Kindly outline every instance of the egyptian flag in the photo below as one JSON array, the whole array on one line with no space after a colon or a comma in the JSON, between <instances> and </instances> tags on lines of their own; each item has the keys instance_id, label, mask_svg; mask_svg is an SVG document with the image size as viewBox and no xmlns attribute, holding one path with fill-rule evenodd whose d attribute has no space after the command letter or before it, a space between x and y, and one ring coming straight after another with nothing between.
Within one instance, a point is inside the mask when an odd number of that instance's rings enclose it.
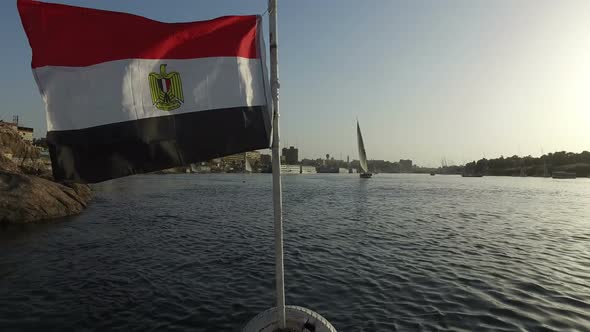
<instances>
[{"instance_id":1,"label":"egyptian flag","mask_svg":"<svg viewBox=\"0 0 590 332\"><path fill-rule=\"evenodd\" d=\"M260 16L227 16L205 21L182 23L163 23L135 15L26 0L18 0L18 10L32 49L32 70L46 107L47 123L47 137L55 179L94 183L127 175L154 171L270 146L271 120L268 83Z\"/></svg>"}]
</instances>

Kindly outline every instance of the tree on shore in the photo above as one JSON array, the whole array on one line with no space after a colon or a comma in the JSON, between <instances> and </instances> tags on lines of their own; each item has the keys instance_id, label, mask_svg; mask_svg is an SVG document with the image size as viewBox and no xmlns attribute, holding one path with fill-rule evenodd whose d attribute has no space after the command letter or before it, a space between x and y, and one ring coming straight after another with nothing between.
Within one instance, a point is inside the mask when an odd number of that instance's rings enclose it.
<instances>
[{"instance_id":1,"label":"tree on shore","mask_svg":"<svg viewBox=\"0 0 590 332\"><path fill-rule=\"evenodd\" d=\"M465 169L471 172L480 173L486 175L493 175L512 176L516 175L539 176L545 175L545 168L550 173L554 171L565 171L576 172L577 176L583 177L590 176L590 152L586 151L579 153L575 153L563 151L545 154L539 157L525 156L519 156L515 155L510 157L501 156L494 159L483 159L466 164Z\"/></svg>"}]
</instances>

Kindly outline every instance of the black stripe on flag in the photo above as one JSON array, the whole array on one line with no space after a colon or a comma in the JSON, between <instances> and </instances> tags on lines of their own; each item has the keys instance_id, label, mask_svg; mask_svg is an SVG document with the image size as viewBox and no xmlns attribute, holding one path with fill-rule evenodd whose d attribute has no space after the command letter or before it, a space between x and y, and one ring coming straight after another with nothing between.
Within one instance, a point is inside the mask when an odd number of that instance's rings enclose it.
<instances>
[{"instance_id":1,"label":"black stripe on flag","mask_svg":"<svg viewBox=\"0 0 590 332\"><path fill-rule=\"evenodd\" d=\"M54 179L93 183L129 175L150 172L207 160L237 153L270 147L270 117L266 106L256 106L202 111L116 123L77 130L51 131L46 134L51 156Z\"/></svg>"}]
</instances>

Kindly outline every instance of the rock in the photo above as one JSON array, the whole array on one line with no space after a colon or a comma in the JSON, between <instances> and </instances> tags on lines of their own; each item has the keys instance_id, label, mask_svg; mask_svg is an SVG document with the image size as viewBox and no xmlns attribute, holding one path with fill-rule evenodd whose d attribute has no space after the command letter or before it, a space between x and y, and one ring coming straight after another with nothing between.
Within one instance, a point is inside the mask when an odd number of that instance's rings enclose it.
<instances>
[{"instance_id":1,"label":"rock","mask_svg":"<svg viewBox=\"0 0 590 332\"><path fill-rule=\"evenodd\" d=\"M91 190L87 185L77 184L61 184L38 177L4 171L0 171L0 223L26 223L71 215L80 213L86 206L91 197Z\"/></svg>"},{"instance_id":2,"label":"rock","mask_svg":"<svg viewBox=\"0 0 590 332\"><path fill-rule=\"evenodd\" d=\"M33 146L30 142L25 141L19 134L16 126L0 121L0 156L9 153L15 157L29 159L34 159L39 157L39 152L37 148Z\"/></svg>"},{"instance_id":3,"label":"rock","mask_svg":"<svg viewBox=\"0 0 590 332\"><path fill-rule=\"evenodd\" d=\"M40 153L37 148L22 139L14 125L0 122L0 223L26 223L71 215L79 213L85 208L91 197L91 190L87 185L77 184L61 184L52 181L52 176L39 157ZM15 160L19 160L18 164Z\"/></svg>"},{"instance_id":4,"label":"rock","mask_svg":"<svg viewBox=\"0 0 590 332\"><path fill-rule=\"evenodd\" d=\"M85 208L91 197L91 190L87 185L75 184L60 184L52 181L52 176L39 157L40 153L37 148L22 139L14 125L0 122L0 224L13 223L26 223L71 215L79 213Z\"/></svg>"},{"instance_id":5,"label":"rock","mask_svg":"<svg viewBox=\"0 0 590 332\"><path fill-rule=\"evenodd\" d=\"M5 171L13 173L22 173L18 166L11 161L11 160L7 158L2 154L0 152L0 171Z\"/></svg>"}]
</instances>

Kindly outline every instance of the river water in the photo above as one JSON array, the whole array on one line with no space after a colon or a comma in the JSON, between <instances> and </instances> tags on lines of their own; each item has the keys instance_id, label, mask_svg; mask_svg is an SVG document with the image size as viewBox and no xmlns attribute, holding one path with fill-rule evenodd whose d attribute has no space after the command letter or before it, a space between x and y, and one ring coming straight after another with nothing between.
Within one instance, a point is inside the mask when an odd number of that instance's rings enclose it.
<instances>
[{"instance_id":1,"label":"river water","mask_svg":"<svg viewBox=\"0 0 590 332\"><path fill-rule=\"evenodd\" d=\"M590 179L566 180L497 177L463 178L456 176L398 175L379 174L367 181L352 175L318 175L284 176L286 303L306 306L330 320L339 331L428 331L439 330L462 331L590 331ZM255 315L274 304L274 260L271 176L263 175L218 174L200 175L138 175L96 185L94 202L81 215L46 224L0 229L0 330L109 330L142 331L157 330L236 331Z\"/></svg>"}]
</instances>

